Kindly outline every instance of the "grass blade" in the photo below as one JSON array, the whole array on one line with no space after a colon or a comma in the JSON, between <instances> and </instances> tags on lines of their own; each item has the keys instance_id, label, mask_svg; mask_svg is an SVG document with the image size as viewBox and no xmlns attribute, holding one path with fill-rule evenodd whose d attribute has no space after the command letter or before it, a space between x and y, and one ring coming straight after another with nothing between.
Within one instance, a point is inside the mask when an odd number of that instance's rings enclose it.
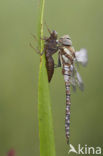
<instances>
[{"instance_id":1,"label":"grass blade","mask_svg":"<svg viewBox=\"0 0 103 156\"><path fill-rule=\"evenodd\" d=\"M41 58L40 65L39 77L38 92L38 110L39 128L40 146L40 156L55 156L55 151L54 136L53 131L52 118L51 107L49 91L48 81L46 68L45 63L45 58L44 54ZM40 9L39 28L39 35L38 33L39 39L39 46L42 53L44 47L43 40L40 40L40 36L42 39L43 35L43 20L44 8L45 0L41 0L40 3L41 6Z\"/></svg>"}]
</instances>

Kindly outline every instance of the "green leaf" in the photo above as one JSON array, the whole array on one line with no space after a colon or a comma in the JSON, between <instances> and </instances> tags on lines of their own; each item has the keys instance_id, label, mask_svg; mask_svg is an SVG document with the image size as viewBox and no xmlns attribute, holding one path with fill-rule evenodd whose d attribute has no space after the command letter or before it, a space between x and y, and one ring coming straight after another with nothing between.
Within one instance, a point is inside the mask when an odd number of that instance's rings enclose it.
<instances>
[{"instance_id":1,"label":"green leaf","mask_svg":"<svg viewBox=\"0 0 103 156\"><path fill-rule=\"evenodd\" d=\"M40 147L40 156L55 156L55 149L54 138L53 129L52 118L51 107L49 91L48 81L46 68L45 63L45 55L43 55L40 60L41 60L40 63L39 80L38 89L38 113L39 125L39 129ZM40 9L39 28L39 35L38 33L39 39L39 45L41 52L42 52L44 48L44 44L42 39L41 41L40 38L43 38L43 22L44 8L45 0L41 0L40 3L41 6Z\"/></svg>"}]
</instances>

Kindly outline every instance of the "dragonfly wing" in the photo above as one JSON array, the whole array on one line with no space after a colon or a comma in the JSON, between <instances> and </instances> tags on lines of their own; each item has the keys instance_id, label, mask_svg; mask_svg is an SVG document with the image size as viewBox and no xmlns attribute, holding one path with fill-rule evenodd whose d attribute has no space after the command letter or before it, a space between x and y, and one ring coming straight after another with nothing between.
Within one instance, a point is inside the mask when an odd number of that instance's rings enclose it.
<instances>
[{"instance_id":1,"label":"dragonfly wing","mask_svg":"<svg viewBox=\"0 0 103 156\"><path fill-rule=\"evenodd\" d=\"M76 51L75 54L77 62L81 63L84 67L85 65L86 67L88 60L87 50L85 49L80 49L80 51Z\"/></svg>"},{"instance_id":2,"label":"dragonfly wing","mask_svg":"<svg viewBox=\"0 0 103 156\"><path fill-rule=\"evenodd\" d=\"M76 72L74 66L72 66L72 74L70 80L70 82L72 86L74 93L76 90L76 84L77 86L76 77Z\"/></svg>"},{"instance_id":3,"label":"dragonfly wing","mask_svg":"<svg viewBox=\"0 0 103 156\"><path fill-rule=\"evenodd\" d=\"M72 74L70 80L71 86L72 84L73 91L77 91L76 90L77 85L82 92L84 90L84 86L83 81L78 71L77 70L77 69L74 65L73 67Z\"/></svg>"},{"instance_id":4,"label":"dragonfly wing","mask_svg":"<svg viewBox=\"0 0 103 156\"><path fill-rule=\"evenodd\" d=\"M84 86L83 81L78 71L76 71L77 83L81 91L85 90L84 89Z\"/></svg>"},{"instance_id":5,"label":"dragonfly wing","mask_svg":"<svg viewBox=\"0 0 103 156\"><path fill-rule=\"evenodd\" d=\"M74 77L71 77L70 82L72 86L74 93L76 90L76 81Z\"/></svg>"}]
</instances>

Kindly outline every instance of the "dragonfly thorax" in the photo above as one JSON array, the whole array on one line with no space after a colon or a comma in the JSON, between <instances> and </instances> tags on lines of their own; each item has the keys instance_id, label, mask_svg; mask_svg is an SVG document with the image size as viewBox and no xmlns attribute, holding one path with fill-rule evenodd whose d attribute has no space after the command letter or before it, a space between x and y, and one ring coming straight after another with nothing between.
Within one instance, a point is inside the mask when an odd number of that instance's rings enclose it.
<instances>
[{"instance_id":1,"label":"dragonfly thorax","mask_svg":"<svg viewBox=\"0 0 103 156\"><path fill-rule=\"evenodd\" d=\"M60 56L61 64L67 64L69 66L73 64L74 56L74 54L68 46L64 46L64 48L63 46L61 51L60 49Z\"/></svg>"}]
</instances>

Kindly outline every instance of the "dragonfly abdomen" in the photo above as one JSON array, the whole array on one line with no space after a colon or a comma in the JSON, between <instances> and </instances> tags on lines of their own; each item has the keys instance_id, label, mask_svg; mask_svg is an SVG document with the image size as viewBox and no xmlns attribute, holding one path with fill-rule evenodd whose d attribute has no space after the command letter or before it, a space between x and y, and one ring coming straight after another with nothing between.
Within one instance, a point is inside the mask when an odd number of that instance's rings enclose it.
<instances>
[{"instance_id":1,"label":"dragonfly abdomen","mask_svg":"<svg viewBox=\"0 0 103 156\"><path fill-rule=\"evenodd\" d=\"M70 78L71 74L70 67L66 65L64 65L63 70L64 77L66 90L66 109L65 124L65 131L67 142L69 145L69 141L70 133L69 131L70 127L70 104L71 106L70 97Z\"/></svg>"},{"instance_id":2,"label":"dragonfly abdomen","mask_svg":"<svg viewBox=\"0 0 103 156\"><path fill-rule=\"evenodd\" d=\"M48 56L50 57L46 57L46 66L47 70L48 80L50 82L52 78L54 71L54 61L52 57L53 56Z\"/></svg>"}]
</instances>

